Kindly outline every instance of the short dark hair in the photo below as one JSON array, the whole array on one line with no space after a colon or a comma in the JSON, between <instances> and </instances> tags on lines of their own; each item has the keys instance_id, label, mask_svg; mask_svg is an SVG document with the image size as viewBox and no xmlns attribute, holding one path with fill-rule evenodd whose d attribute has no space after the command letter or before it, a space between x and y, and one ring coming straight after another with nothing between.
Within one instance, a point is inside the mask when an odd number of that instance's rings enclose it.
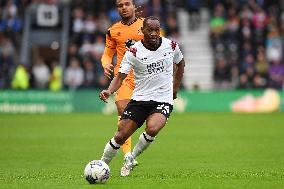
<instances>
[{"instance_id":1,"label":"short dark hair","mask_svg":"<svg viewBox=\"0 0 284 189\"><path fill-rule=\"evenodd\" d=\"M150 17L146 17L143 22L143 29L145 27L149 19L150 20L155 20L159 21L159 19L157 17L153 16L148 16Z\"/></svg>"},{"instance_id":2,"label":"short dark hair","mask_svg":"<svg viewBox=\"0 0 284 189\"><path fill-rule=\"evenodd\" d=\"M132 3L135 4L135 0L132 0ZM117 2L119 0L116 0L116 4Z\"/></svg>"}]
</instances>

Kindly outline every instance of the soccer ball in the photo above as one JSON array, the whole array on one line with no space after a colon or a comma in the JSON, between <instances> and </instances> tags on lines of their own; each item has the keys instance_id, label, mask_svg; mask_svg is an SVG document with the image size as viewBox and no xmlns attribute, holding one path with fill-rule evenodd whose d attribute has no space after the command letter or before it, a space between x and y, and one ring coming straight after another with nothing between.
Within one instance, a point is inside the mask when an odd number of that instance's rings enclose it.
<instances>
[{"instance_id":1,"label":"soccer ball","mask_svg":"<svg viewBox=\"0 0 284 189\"><path fill-rule=\"evenodd\" d=\"M84 172L84 175L86 179L90 184L105 183L108 179L110 176L110 169L108 165L104 162L101 160L94 160L90 162L86 165Z\"/></svg>"}]
</instances>

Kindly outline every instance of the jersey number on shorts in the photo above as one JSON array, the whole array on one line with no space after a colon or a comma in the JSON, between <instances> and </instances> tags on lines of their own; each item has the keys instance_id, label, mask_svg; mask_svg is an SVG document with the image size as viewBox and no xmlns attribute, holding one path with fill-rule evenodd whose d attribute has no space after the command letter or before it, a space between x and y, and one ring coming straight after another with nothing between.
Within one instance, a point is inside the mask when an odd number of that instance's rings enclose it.
<instances>
[{"instance_id":1,"label":"jersey number on shorts","mask_svg":"<svg viewBox=\"0 0 284 189\"><path fill-rule=\"evenodd\" d=\"M156 109L158 110L162 110L162 113L167 114L171 113L170 112L170 107L168 105L162 104L160 105L158 105Z\"/></svg>"}]
</instances>

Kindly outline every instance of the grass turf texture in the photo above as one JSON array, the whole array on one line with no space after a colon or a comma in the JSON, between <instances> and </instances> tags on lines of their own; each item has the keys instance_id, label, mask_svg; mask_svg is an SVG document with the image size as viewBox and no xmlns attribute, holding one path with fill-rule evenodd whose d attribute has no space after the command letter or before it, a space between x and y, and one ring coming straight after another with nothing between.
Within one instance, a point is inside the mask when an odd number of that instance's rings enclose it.
<instances>
[{"instance_id":1,"label":"grass turf texture","mask_svg":"<svg viewBox=\"0 0 284 189\"><path fill-rule=\"evenodd\" d=\"M236 115L228 113L201 113L173 114L169 122L146 152L138 158L140 164L129 178L120 178L119 173L122 162L122 152L111 163L111 177L105 185L90 185L83 178L83 169L90 160L99 159L106 142L111 138L116 128L116 115L107 116L96 114L73 114L15 115L0 115L0 188L12 189L17 188L77 188L113 188L117 189L164 188L247 188L251 189L270 188L284 188L284 113L262 115ZM141 128L133 137L133 143L137 142L138 135L142 132Z\"/></svg>"}]
</instances>

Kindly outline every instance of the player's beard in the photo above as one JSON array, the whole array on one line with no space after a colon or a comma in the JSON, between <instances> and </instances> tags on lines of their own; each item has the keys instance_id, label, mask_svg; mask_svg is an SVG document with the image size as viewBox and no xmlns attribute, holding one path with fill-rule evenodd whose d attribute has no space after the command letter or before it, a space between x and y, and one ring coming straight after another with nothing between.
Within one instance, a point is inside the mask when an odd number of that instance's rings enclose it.
<instances>
[{"instance_id":1,"label":"player's beard","mask_svg":"<svg viewBox=\"0 0 284 189\"><path fill-rule=\"evenodd\" d=\"M124 22L128 22L133 18L135 18L135 15L132 11L132 13L129 11L124 12L126 13L121 12L120 15L122 19Z\"/></svg>"},{"instance_id":2,"label":"player's beard","mask_svg":"<svg viewBox=\"0 0 284 189\"><path fill-rule=\"evenodd\" d=\"M159 45L160 41L158 40L161 38L157 37L159 38L151 38L153 39L149 38L147 42L149 42L147 43L153 47L153 48L157 48Z\"/></svg>"}]
</instances>

